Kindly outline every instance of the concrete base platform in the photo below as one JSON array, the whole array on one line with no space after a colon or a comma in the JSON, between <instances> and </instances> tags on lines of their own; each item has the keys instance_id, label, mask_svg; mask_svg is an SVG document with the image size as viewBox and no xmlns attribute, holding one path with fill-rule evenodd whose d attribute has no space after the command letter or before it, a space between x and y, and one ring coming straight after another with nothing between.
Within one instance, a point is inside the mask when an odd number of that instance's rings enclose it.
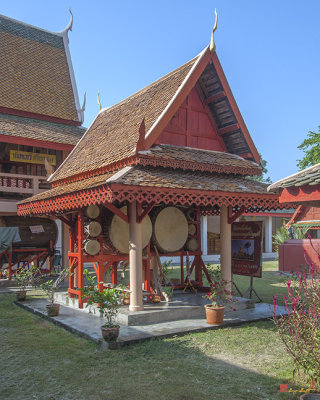
<instances>
[{"instance_id":1,"label":"concrete base platform","mask_svg":"<svg viewBox=\"0 0 320 400\"><path fill-rule=\"evenodd\" d=\"M246 323L256 321L270 319L271 313L268 304L260 303L254 308L226 313L223 325L208 325L205 318L182 319L174 321L135 326L125 326L121 325L118 341L119 346L158 337L168 337L168 336L212 329L217 329L230 326L235 326ZM25 309L51 321L63 327L69 331L91 340L107 348L109 346L102 340L100 327L104 322L103 318L95 314L89 314L73 308L61 305L60 310L60 316L51 318L47 317L45 306L48 300L39 299L22 302L16 302L16 304ZM284 307L278 307L278 315L285 314Z\"/></svg>"},{"instance_id":2,"label":"concrete base platform","mask_svg":"<svg viewBox=\"0 0 320 400\"><path fill-rule=\"evenodd\" d=\"M121 325L132 326L137 326L186 319L201 318L205 318L205 312L204 305L209 303L204 297L204 293L200 293L195 294L190 292L184 293L176 290L171 301L151 304L144 304L144 311L129 311L129 306L121 306L117 319L117 323ZM55 301L61 304L79 310L77 298L69 298L66 292L60 292L55 294ZM239 311L246 309L254 308L255 304L253 300L242 298L236 298L237 302L231 305ZM80 311L91 312L95 314L99 314L98 310L95 307L85 308ZM227 308L226 313L230 312Z\"/></svg>"}]
</instances>

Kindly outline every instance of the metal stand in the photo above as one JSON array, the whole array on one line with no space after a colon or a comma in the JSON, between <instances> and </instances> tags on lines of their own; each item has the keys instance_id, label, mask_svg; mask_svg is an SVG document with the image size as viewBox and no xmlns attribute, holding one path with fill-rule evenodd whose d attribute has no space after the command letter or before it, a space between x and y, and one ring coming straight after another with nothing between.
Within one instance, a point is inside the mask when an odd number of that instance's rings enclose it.
<instances>
[{"instance_id":1,"label":"metal stand","mask_svg":"<svg viewBox=\"0 0 320 400\"><path fill-rule=\"evenodd\" d=\"M259 300L259 302L263 302L263 301L257 293L253 286L253 278L251 275L250 280L250 285L248 289L244 292L242 297L245 297L249 291L249 298L252 299L252 293L253 291L255 295L256 295Z\"/></svg>"}]
</instances>

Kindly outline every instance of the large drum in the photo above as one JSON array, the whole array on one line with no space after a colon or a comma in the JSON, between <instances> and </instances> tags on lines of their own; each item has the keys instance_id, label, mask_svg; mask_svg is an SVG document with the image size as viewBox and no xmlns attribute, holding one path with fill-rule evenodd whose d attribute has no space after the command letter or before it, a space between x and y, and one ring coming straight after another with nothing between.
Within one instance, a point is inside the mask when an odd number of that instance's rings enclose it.
<instances>
[{"instance_id":1,"label":"large drum","mask_svg":"<svg viewBox=\"0 0 320 400\"><path fill-rule=\"evenodd\" d=\"M129 254L129 224L122 219L116 215L109 216L107 221L109 238L113 247L121 253L125 254ZM142 248L146 247L151 239L152 233L152 224L148 215L142 220ZM125 206L120 209L122 213L127 214L127 207Z\"/></svg>"},{"instance_id":2,"label":"large drum","mask_svg":"<svg viewBox=\"0 0 320 400\"><path fill-rule=\"evenodd\" d=\"M179 208L170 206L162 209L154 215L154 226L153 239L154 243L157 247L162 253L169 253L179 251L185 244L188 237L188 223L187 219L185 215Z\"/></svg>"},{"instance_id":3,"label":"large drum","mask_svg":"<svg viewBox=\"0 0 320 400\"><path fill-rule=\"evenodd\" d=\"M56 222L48 218L30 217L25 218L16 216L2 216L0 226L9 227L19 227L19 234L21 241L12 243L13 248L42 248L49 247L51 241L54 246L56 244L58 233Z\"/></svg>"}]
</instances>

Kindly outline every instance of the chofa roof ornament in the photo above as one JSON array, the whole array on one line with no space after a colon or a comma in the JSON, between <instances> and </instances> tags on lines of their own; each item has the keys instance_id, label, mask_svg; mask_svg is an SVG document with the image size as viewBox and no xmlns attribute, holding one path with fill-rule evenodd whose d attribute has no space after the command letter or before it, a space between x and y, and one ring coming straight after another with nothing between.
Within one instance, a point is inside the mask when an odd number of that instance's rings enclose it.
<instances>
[{"instance_id":1,"label":"chofa roof ornament","mask_svg":"<svg viewBox=\"0 0 320 400\"><path fill-rule=\"evenodd\" d=\"M100 99L100 93L98 90L97 97L97 102L99 106L100 112L102 109L102 107Z\"/></svg>"},{"instance_id":2,"label":"chofa roof ornament","mask_svg":"<svg viewBox=\"0 0 320 400\"><path fill-rule=\"evenodd\" d=\"M215 15L216 17L214 26L212 31L210 45L209 49L211 53L214 53L216 49L216 46L214 40L214 33L217 29L218 17L216 9L215 10Z\"/></svg>"},{"instance_id":3,"label":"chofa roof ornament","mask_svg":"<svg viewBox=\"0 0 320 400\"><path fill-rule=\"evenodd\" d=\"M69 30L72 31L73 21L73 16L70 6L69 8L70 16L70 20L68 24L65 29L60 32L62 35L66 35L68 39L68 32ZM69 43L69 40L68 41Z\"/></svg>"}]
</instances>

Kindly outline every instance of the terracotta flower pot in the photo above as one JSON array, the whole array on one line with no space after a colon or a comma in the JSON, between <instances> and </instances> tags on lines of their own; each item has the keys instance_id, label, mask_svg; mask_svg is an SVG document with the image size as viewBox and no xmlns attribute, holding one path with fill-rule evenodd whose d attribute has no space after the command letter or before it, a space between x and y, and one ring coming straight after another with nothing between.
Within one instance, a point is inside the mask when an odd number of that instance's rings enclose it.
<instances>
[{"instance_id":1,"label":"terracotta flower pot","mask_svg":"<svg viewBox=\"0 0 320 400\"><path fill-rule=\"evenodd\" d=\"M26 292L27 294L26 290L21 290L16 292L16 296L18 301L24 301L26 298Z\"/></svg>"},{"instance_id":2,"label":"terracotta flower pot","mask_svg":"<svg viewBox=\"0 0 320 400\"><path fill-rule=\"evenodd\" d=\"M206 315L206 320L207 324L214 325L220 325L223 323L225 307L214 307L211 305L205 305Z\"/></svg>"},{"instance_id":3,"label":"terracotta flower pot","mask_svg":"<svg viewBox=\"0 0 320 400\"><path fill-rule=\"evenodd\" d=\"M110 349L114 349L117 347L116 342L119 335L120 326L117 326L110 328L103 326L101 326L102 335L104 340L109 343L109 347Z\"/></svg>"},{"instance_id":4,"label":"terracotta flower pot","mask_svg":"<svg viewBox=\"0 0 320 400\"><path fill-rule=\"evenodd\" d=\"M47 306L46 304L47 314L50 317L54 317L59 315L60 304L48 304Z\"/></svg>"}]
</instances>

